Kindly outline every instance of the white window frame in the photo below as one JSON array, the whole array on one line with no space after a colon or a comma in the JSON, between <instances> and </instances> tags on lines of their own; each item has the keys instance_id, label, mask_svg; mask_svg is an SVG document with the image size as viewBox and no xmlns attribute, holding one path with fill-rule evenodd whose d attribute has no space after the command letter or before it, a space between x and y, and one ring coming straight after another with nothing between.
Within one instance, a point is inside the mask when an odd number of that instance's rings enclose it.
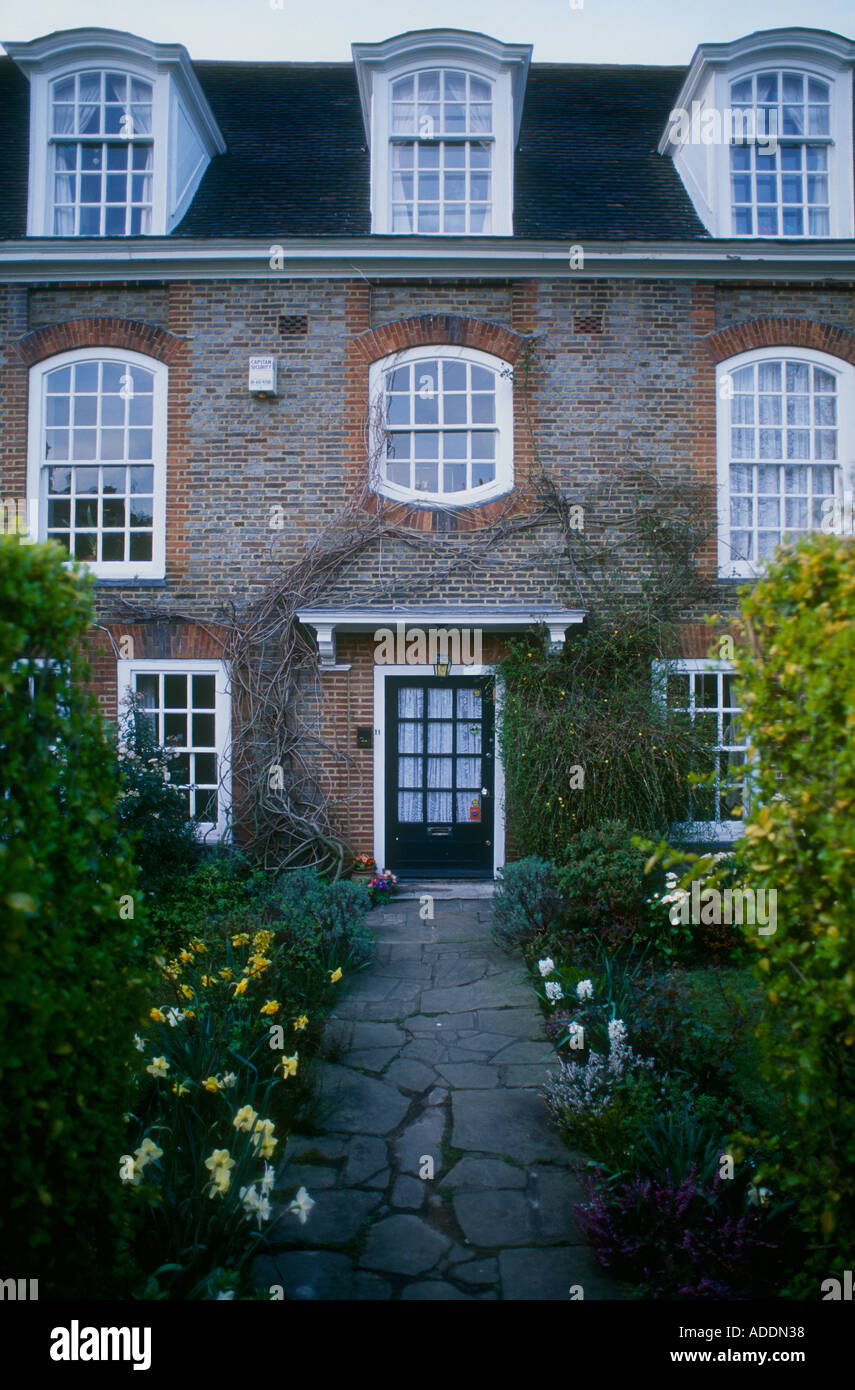
<instances>
[{"instance_id":1,"label":"white window frame","mask_svg":"<svg viewBox=\"0 0 855 1390\"><path fill-rule=\"evenodd\" d=\"M667 716L667 678L669 671L678 674L736 674L732 663L724 660L709 658L676 658L669 660L652 661L652 679L654 696ZM748 809L747 789L743 802L743 818L730 820L694 821L681 822L671 827L671 833L683 839L699 842L733 843L743 835ZM746 749L746 768L750 749L748 743L734 746L735 750ZM694 699L690 696L690 709L694 711ZM722 713L723 706L718 705L718 715ZM746 771L746 788L750 774ZM716 744L716 751L722 745Z\"/></svg>"},{"instance_id":2,"label":"white window frame","mask_svg":"<svg viewBox=\"0 0 855 1390\"><path fill-rule=\"evenodd\" d=\"M433 63L420 62L417 66L406 66L377 78L376 108L378 142L376 149L385 153L378 161L376 189L378 218L377 230L403 236L486 236L511 233L510 205L511 183L508 174L513 159L509 136L512 118L509 81L477 64L459 60ZM417 230L418 204L414 191L413 214L414 227L411 232L395 231L393 225L393 175L391 152L394 145L407 144L415 146L421 143L466 145L485 144L490 147L490 229L486 231L444 232L442 226L443 193L442 172L438 171L440 186L440 225L436 233ZM443 72L449 70L476 77L486 82L491 90L491 131L462 135L421 137L417 129L412 136L393 131L391 115L393 85L405 77L417 78L420 73L436 70ZM471 201L467 198L461 205L468 217Z\"/></svg>"},{"instance_id":3,"label":"white window frame","mask_svg":"<svg viewBox=\"0 0 855 1390\"><path fill-rule=\"evenodd\" d=\"M162 90L158 90L158 80L149 75L130 71L124 66L101 64L89 67L79 65L63 73L51 76L47 84L47 107L45 217L48 234L56 236L114 237L115 233L55 232L54 224L57 205L55 199L56 149L61 144L84 148L129 147L139 146L152 150L151 170L143 172L151 179L152 199L148 206L151 228L161 219L162 209L155 206L158 194L163 192L164 181L158 177L157 162L166 146L154 133L163 104ZM124 77L128 85L134 79L146 83L151 93L151 131L125 135L120 133L86 136L76 130L65 135L53 133L54 88L66 80L75 80L84 75L99 75L103 91L105 73L112 73ZM124 207L126 222L133 203L131 196L132 161L129 156L127 168L128 196L124 204L109 204L104 199L95 204L83 203L80 196L80 170L74 176L77 180L77 196L71 206L75 220L79 221L83 208L97 207L100 219L108 207ZM135 233L124 231L121 236L149 235L151 231ZM106 163L101 172L102 177L110 175ZM129 97L126 109L130 115L131 102ZM105 104L98 102L103 113Z\"/></svg>"},{"instance_id":4,"label":"white window frame","mask_svg":"<svg viewBox=\"0 0 855 1390\"><path fill-rule=\"evenodd\" d=\"M108 238L66 237L53 231L52 83L82 72L112 71L149 82L152 87L152 129L145 142L153 145L151 229L142 236L167 235L183 217L212 156L227 148L185 49L179 45L157 44L129 33L105 29L83 28L49 35L29 42L6 43L6 52L27 76L30 86L29 169L27 236L72 240L103 240ZM183 187L178 186L180 123L182 116L196 144L194 165L185 176Z\"/></svg>"},{"instance_id":5,"label":"white window frame","mask_svg":"<svg viewBox=\"0 0 855 1390\"><path fill-rule=\"evenodd\" d=\"M815 78L827 84L830 91L829 136L784 137L777 142L778 151L786 144L821 144L828 150L829 233L818 237L807 230L808 218L805 210L805 229L802 234L778 233L774 238L765 233L736 233L733 229L733 205L731 188L730 143L721 145L722 158L718 161L717 202L719 213L719 235L741 240L828 240L853 236L853 208L852 77L851 70L840 72L800 56L790 59L770 56L767 61L760 55L752 61L741 63L716 76L717 109L724 111L731 108L731 83L769 71L791 71L803 76L806 85L809 78Z\"/></svg>"},{"instance_id":6,"label":"white window frame","mask_svg":"<svg viewBox=\"0 0 855 1390\"><path fill-rule=\"evenodd\" d=\"M511 366L506 360L480 350L457 346L430 345L407 349L387 356L371 364L369 371L369 392L370 408L369 431L371 468L370 487L379 495L414 505L455 508L478 505L508 494L514 487L513 442L513 375ZM492 370L496 377L496 477L490 484L457 492L426 493L388 482L382 475L386 433L383 423L386 373L404 365L438 359L463 361ZM442 434L444 429L437 426L437 433Z\"/></svg>"},{"instance_id":7,"label":"white window frame","mask_svg":"<svg viewBox=\"0 0 855 1390\"><path fill-rule=\"evenodd\" d=\"M474 236L511 236L513 232L513 161L531 52L531 46L503 44L482 34L446 29L437 29L404 34L378 44L354 44L352 48L359 86L366 132L371 153L371 198L372 234L470 239ZM435 68L463 70L490 83L492 90L492 224L490 232L438 233L393 233L391 213L391 174L389 153L393 136L391 117L391 83L414 73Z\"/></svg>"},{"instance_id":8,"label":"white window frame","mask_svg":"<svg viewBox=\"0 0 855 1390\"><path fill-rule=\"evenodd\" d=\"M43 360L30 368L29 385L28 455L27 489L28 517L37 514L37 537L41 542L47 538L47 502L45 444L45 378L52 370L84 361L111 360L142 368L153 374L153 440L154 470L152 559L148 561L117 561L101 562L81 561L98 579L149 580L165 578L165 540L166 506L168 369L165 364L137 352L104 346L75 349ZM78 466L87 466L87 461L81 460Z\"/></svg>"},{"instance_id":9,"label":"white window frame","mask_svg":"<svg viewBox=\"0 0 855 1390\"><path fill-rule=\"evenodd\" d=\"M798 361L819 366L838 377L838 458L835 465L837 471L836 494L839 501L844 490L851 487L855 481L855 366L821 351L794 346L776 346L749 350L720 362L716 367L717 424L718 578L753 578L763 574L767 564L733 557L731 550L730 501L730 443L731 397L727 389L732 373L745 366L764 361ZM769 463L798 465L800 461L781 459Z\"/></svg>"},{"instance_id":10,"label":"white window frame","mask_svg":"<svg viewBox=\"0 0 855 1390\"><path fill-rule=\"evenodd\" d=\"M231 756L231 684L228 663L218 659L117 659L117 686L120 711L124 700L135 694L135 674L167 674L184 675L213 674L215 678L215 742L219 776L218 819L216 824L212 822L192 822L197 828L200 838L209 842L230 840L231 835L232 781Z\"/></svg>"},{"instance_id":11,"label":"white window frame","mask_svg":"<svg viewBox=\"0 0 855 1390\"><path fill-rule=\"evenodd\" d=\"M795 75L803 79L803 108L807 114L809 105L808 88L810 79L822 82L829 92L829 132L819 135L784 135L782 122L771 132L762 130L764 123L760 119L761 107L755 102L744 108L751 128L763 137L774 135L776 169L768 172L774 175L779 196L774 204L760 204L756 197L756 156L773 153L766 140L746 139L744 147L752 151L751 167L742 174L750 179L751 197L750 202L737 204L733 201L733 189L729 185L731 236L738 237L768 238L770 234L757 230L761 207L775 207L778 228L774 236L786 239L813 239L829 237L833 203L834 177L831 167L834 147L832 121L835 109L835 83L825 75L806 70L803 65L794 66L776 65L753 68L728 79L728 106L733 107L733 84L749 80L755 93L757 78L771 72L776 77L778 96L774 109L776 119L784 109L783 88L786 75ZM829 192L828 210L829 231L821 233L810 232L810 210L824 208L826 204L811 204L808 199L807 147L811 145L820 146L826 151L827 163L825 174ZM785 204L782 198L782 180L784 176L781 153L786 147L799 147L803 152L802 176L804 199L799 204ZM786 208L798 209L802 213L803 229L801 233L787 232L782 225ZM749 209L755 229L750 233L735 230L736 208ZM736 173L728 153L729 184Z\"/></svg>"}]
</instances>

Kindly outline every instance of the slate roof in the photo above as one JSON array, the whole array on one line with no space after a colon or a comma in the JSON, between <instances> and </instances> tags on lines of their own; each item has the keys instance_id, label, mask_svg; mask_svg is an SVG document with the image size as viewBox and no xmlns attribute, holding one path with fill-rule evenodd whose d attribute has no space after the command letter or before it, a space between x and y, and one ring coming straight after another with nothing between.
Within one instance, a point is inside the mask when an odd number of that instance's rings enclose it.
<instances>
[{"instance_id":1,"label":"slate roof","mask_svg":"<svg viewBox=\"0 0 855 1390\"><path fill-rule=\"evenodd\" d=\"M199 62L193 65L227 144L227 153L214 157L174 238L283 237L360 237L370 234L369 161L354 67L350 63L310 64ZM530 69L515 160L515 234L518 238L586 240L709 239L669 159L655 151L686 72L681 68L534 64ZM9 58L0 58L0 240L23 237L26 227L28 83Z\"/></svg>"}]
</instances>

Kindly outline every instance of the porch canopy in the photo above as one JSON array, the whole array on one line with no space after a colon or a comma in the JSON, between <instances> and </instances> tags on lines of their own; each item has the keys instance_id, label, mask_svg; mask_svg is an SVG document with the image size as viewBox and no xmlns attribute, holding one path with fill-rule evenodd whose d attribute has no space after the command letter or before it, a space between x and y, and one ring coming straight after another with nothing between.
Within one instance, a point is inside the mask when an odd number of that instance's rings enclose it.
<instances>
[{"instance_id":1,"label":"porch canopy","mask_svg":"<svg viewBox=\"0 0 855 1390\"><path fill-rule=\"evenodd\" d=\"M495 633L518 633L540 624L545 625L549 633L549 649L555 653L562 649L568 628L582 623L587 615L585 610L564 608L548 604L504 605L472 604L463 606L433 605L374 606L359 608L332 607L300 609L297 614L299 621L315 631L322 668L336 668L336 637L338 632L373 633L384 628L396 631L399 623L406 629L471 629Z\"/></svg>"}]
</instances>

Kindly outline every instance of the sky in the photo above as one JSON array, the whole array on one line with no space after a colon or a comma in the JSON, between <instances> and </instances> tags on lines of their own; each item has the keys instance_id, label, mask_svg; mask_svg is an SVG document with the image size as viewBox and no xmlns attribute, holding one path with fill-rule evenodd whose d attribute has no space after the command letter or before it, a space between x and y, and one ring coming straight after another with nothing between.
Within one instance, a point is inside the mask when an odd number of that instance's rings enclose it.
<instances>
[{"instance_id":1,"label":"sky","mask_svg":"<svg viewBox=\"0 0 855 1390\"><path fill-rule=\"evenodd\" d=\"M525 0L362 0L192 0L145 0L145 4L122 4L120 0L0 0L0 40L26 40L57 30L93 25L126 30L156 41L183 43L193 59L300 61L349 61L351 42L376 42L410 29L450 27L482 31L505 42L534 44L534 62L650 63L687 65L698 43L727 41L757 30L791 25L829 29L855 39L855 0Z\"/></svg>"}]
</instances>

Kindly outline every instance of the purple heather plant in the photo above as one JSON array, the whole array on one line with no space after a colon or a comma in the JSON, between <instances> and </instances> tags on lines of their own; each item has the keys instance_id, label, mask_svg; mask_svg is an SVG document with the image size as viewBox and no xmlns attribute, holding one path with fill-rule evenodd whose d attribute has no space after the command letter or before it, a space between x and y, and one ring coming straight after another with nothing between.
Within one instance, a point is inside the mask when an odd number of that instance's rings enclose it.
<instances>
[{"instance_id":1,"label":"purple heather plant","mask_svg":"<svg viewBox=\"0 0 855 1390\"><path fill-rule=\"evenodd\" d=\"M606 1187L602 1185L602 1173L587 1180L589 1203L574 1207L574 1215L589 1238L601 1264L619 1278L632 1282L651 1297L694 1300L706 1298L725 1299L768 1296L775 1282L770 1260L779 1245L761 1238L762 1222L754 1212L736 1216L728 1213L721 1200L723 1183L717 1176L704 1187L698 1181L693 1169L680 1184L675 1184L668 1172L660 1179L636 1178Z\"/></svg>"}]
</instances>

